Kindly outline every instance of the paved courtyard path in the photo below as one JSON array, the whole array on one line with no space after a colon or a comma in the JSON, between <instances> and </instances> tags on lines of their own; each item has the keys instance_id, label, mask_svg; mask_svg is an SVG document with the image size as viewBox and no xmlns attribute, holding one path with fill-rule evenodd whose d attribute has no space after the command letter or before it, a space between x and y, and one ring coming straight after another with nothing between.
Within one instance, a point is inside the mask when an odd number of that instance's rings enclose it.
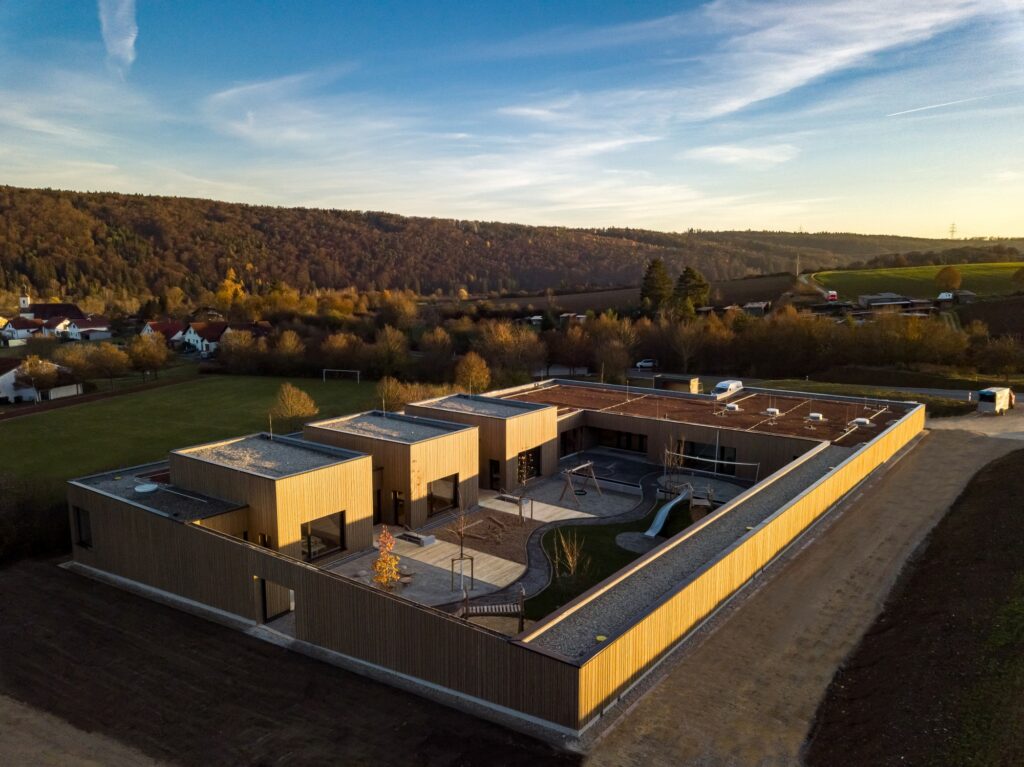
<instances>
[{"instance_id":1,"label":"paved courtyard path","mask_svg":"<svg viewBox=\"0 0 1024 767\"><path fill-rule=\"evenodd\" d=\"M976 471L999 456L1019 447L1019 443L963 431L932 431L883 475L871 479L844 503L841 515L828 518L810 546L807 541L780 566L772 567L762 585L722 614L661 670L660 675L593 748L587 763L595 767L637 765L797 765L815 712L838 666L854 647L875 618L905 561L946 511Z\"/></svg>"}]
</instances>

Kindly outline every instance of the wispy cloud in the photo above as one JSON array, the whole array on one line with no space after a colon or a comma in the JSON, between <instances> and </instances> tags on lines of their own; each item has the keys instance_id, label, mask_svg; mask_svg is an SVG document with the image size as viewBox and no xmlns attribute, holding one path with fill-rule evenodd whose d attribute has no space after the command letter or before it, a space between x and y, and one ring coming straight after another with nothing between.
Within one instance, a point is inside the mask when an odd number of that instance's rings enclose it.
<instances>
[{"instance_id":1,"label":"wispy cloud","mask_svg":"<svg viewBox=\"0 0 1024 767\"><path fill-rule=\"evenodd\" d=\"M718 145L699 147L686 151L681 155L683 159L699 160L722 164L759 168L767 168L787 162L798 156L800 150L790 143L758 146Z\"/></svg>"},{"instance_id":2,"label":"wispy cloud","mask_svg":"<svg viewBox=\"0 0 1024 767\"><path fill-rule=\"evenodd\" d=\"M138 32L136 21L134 0L98 0L98 7L103 39L110 62L115 66L122 76L126 75L136 57L135 44Z\"/></svg>"},{"instance_id":3,"label":"wispy cloud","mask_svg":"<svg viewBox=\"0 0 1024 767\"><path fill-rule=\"evenodd\" d=\"M912 108L887 114L886 117L893 117L938 109L961 104L977 101L986 98L991 98L991 96L977 96L924 106Z\"/></svg>"}]
</instances>

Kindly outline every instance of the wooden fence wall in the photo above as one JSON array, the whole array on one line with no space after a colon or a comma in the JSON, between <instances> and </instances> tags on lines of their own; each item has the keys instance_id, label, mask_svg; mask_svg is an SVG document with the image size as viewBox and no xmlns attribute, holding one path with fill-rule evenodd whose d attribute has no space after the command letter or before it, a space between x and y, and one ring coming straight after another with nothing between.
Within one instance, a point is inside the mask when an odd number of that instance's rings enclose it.
<instances>
[{"instance_id":1,"label":"wooden fence wall","mask_svg":"<svg viewBox=\"0 0 1024 767\"><path fill-rule=\"evenodd\" d=\"M344 655L574 730L577 724L577 665L511 641L508 637L263 548L196 525L178 522L79 484L69 484L68 504L89 510L93 543L89 549L74 545L75 561L255 621L261 620L260 578L295 592L296 638Z\"/></svg>"},{"instance_id":2,"label":"wooden fence wall","mask_svg":"<svg viewBox=\"0 0 1024 767\"><path fill-rule=\"evenodd\" d=\"M640 621L610 642L581 665L579 683L579 723L582 728L596 717L684 636L777 555L829 508L877 467L894 456L924 428L925 406L919 406L870 442L740 540L717 560L706 566L681 588L667 597Z\"/></svg>"}]
</instances>

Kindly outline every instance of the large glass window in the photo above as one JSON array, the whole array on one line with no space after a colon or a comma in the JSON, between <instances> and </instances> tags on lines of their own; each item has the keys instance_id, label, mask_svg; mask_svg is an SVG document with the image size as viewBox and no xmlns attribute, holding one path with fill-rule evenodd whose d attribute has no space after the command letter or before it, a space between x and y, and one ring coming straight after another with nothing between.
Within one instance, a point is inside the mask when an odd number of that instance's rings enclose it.
<instances>
[{"instance_id":1,"label":"large glass window","mask_svg":"<svg viewBox=\"0 0 1024 767\"><path fill-rule=\"evenodd\" d=\"M301 540L303 557L308 561L313 561L321 557L335 553L345 548L345 512L338 512L301 524Z\"/></svg>"},{"instance_id":2,"label":"large glass window","mask_svg":"<svg viewBox=\"0 0 1024 767\"><path fill-rule=\"evenodd\" d=\"M458 473L450 476L429 482L427 486L428 500L428 515L433 515L458 507Z\"/></svg>"},{"instance_id":3,"label":"large glass window","mask_svg":"<svg viewBox=\"0 0 1024 767\"><path fill-rule=\"evenodd\" d=\"M597 441L600 446L635 452L647 453L647 436L642 434L638 434L616 430L602 429L597 429Z\"/></svg>"}]
</instances>

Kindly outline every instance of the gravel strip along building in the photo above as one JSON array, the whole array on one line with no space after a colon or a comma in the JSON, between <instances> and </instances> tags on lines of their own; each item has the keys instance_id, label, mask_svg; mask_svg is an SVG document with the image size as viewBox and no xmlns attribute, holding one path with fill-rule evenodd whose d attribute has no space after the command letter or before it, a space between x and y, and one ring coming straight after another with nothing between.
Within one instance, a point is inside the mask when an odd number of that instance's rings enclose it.
<instances>
[{"instance_id":1,"label":"gravel strip along building","mask_svg":"<svg viewBox=\"0 0 1024 767\"><path fill-rule=\"evenodd\" d=\"M709 395L556 380L481 395L453 395L410 405L402 415L377 411L308 423L302 439L259 434L173 451L164 462L99 474L69 482L68 499L73 535L73 569L264 636L308 654L514 727L560 739L577 737L600 717L614 715L616 701L669 652L859 483L911 444L924 426L924 406L913 403L749 389ZM670 477L701 477L735 486L739 494L515 636L495 632L371 583L366 573L340 574L336 565L373 553L376 522L404 528L405 545L432 545L431 535L415 533L432 515L475 506L479 497L516 498L558 472L560 467L593 467L601 483L640 494L637 515L660 486L669 497L681 491ZM575 515L586 501L578 496L565 502Z\"/></svg>"}]
</instances>

